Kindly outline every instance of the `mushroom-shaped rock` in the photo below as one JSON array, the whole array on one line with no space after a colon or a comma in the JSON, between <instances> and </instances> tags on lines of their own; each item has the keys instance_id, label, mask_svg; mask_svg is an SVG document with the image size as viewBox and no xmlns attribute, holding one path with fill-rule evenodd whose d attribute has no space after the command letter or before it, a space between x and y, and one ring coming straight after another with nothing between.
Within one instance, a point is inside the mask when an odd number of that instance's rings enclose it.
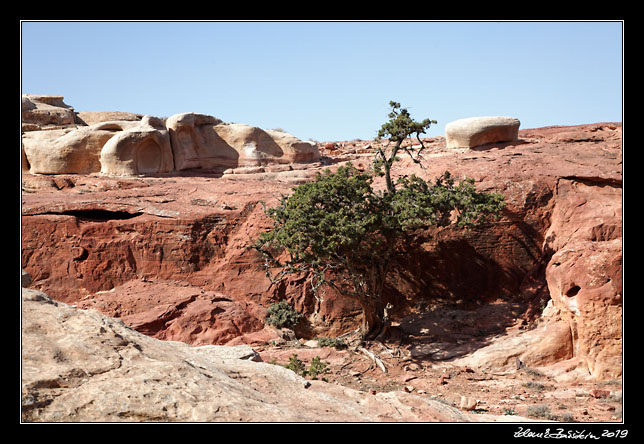
<instances>
[{"instance_id":1,"label":"mushroom-shaped rock","mask_svg":"<svg viewBox=\"0 0 644 444\"><path fill-rule=\"evenodd\" d=\"M490 116L486 117L474 117L461 119L446 124L445 131L447 148L470 148L490 143L513 141L518 139L518 130L521 122L516 118L501 116Z\"/></svg>"}]
</instances>

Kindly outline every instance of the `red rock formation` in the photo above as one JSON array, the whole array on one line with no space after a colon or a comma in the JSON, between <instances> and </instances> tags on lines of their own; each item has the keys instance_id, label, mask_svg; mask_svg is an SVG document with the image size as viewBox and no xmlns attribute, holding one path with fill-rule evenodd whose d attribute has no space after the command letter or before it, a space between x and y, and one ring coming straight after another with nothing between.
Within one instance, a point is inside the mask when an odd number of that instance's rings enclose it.
<instances>
[{"instance_id":1,"label":"red rock formation","mask_svg":"<svg viewBox=\"0 0 644 444\"><path fill-rule=\"evenodd\" d=\"M261 332L262 311L272 302L285 298L307 315L309 333L330 336L355 328L360 319L358 306L329 292L318 301L307 288L304 277L269 288L258 254L247 248L253 238L270 226L262 202L269 206L290 189L287 183L273 179L253 180L189 174L170 177L120 179L71 175L52 178L23 174L22 265L33 277L33 286L64 302L83 304L123 318L152 336L197 343L226 343L235 335ZM479 189L502 191L508 204L501 220L489 227L465 233L450 229L430 230L430 237L410 246L388 284L388 296L394 304L394 318L405 315L421 302L440 300L465 300L475 304L503 297L530 308L523 316L534 319L551 297L563 320L571 326L574 355L581 358L597 378L617 377L621 371L622 262L621 231L621 124L600 124L520 130L518 142L488 145L484 150L447 150L443 138L428 139L423 170L404 160L393 169L396 174L417 174L430 180L448 169L456 178L473 177ZM366 168L370 158L360 153L370 141L334 144L333 158L352 159L359 168ZM569 350L565 344L556 350Z\"/></svg>"}]
</instances>

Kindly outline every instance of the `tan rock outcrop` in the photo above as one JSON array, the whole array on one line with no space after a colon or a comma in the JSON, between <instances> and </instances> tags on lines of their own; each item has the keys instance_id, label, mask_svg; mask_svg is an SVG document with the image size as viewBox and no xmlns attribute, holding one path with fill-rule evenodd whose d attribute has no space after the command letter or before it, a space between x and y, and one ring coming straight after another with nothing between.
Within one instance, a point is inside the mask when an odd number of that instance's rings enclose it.
<instances>
[{"instance_id":1,"label":"tan rock outcrop","mask_svg":"<svg viewBox=\"0 0 644 444\"><path fill-rule=\"evenodd\" d=\"M162 121L155 117L145 116L139 124L117 134L106 142L100 154L101 174L113 176L125 176L129 175L166 173L174 170L174 163L169 134Z\"/></svg>"},{"instance_id":2,"label":"tan rock outcrop","mask_svg":"<svg viewBox=\"0 0 644 444\"><path fill-rule=\"evenodd\" d=\"M63 96L49 95L23 94L21 107L22 123L22 131L31 131L51 128L70 127L75 126L75 120L74 109L70 106L64 103Z\"/></svg>"},{"instance_id":3,"label":"tan rock outcrop","mask_svg":"<svg viewBox=\"0 0 644 444\"><path fill-rule=\"evenodd\" d=\"M140 121L144 116L143 114L115 111L82 111L76 113L76 119L80 124L91 125L104 122L121 121Z\"/></svg>"},{"instance_id":4,"label":"tan rock outcrop","mask_svg":"<svg viewBox=\"0 0 644 444\"><path fill-rule=\"evenodd\" d=\"M116 133L137 124L133 122L114 122L112 123L104 123L72 129L55 129L43 131L31 131L24 134L22 138L22 147L24 155L23 168L33 174L87 174L101 171L100 154L104 146Z\"/></svg>"},{"instance_id":5,"label":"tan rock outcrop","mask_svg":"<svg viewBox=\"0 0 644 444\"><path fill-rule=\"evenodd\" d=\"M250 125L225 123L211 116L192 113L172 115L166 123L169 130L175 157L175 166L177 170L192 169L210 169L220 167L248 167L279 163L313 162L319 160L320 155L316 143L302 141L287 133L270 130L264 130Z\"/></svg>"},{"instance_id":6,"label":"tan rock outcrop","mask_svg":"<svg viewBox=\"0 0 644 444\"><path fill-rule=\"evenodd\" d=\"M238 164L238 152L224 142L213 128L222 121L214 117L193 113L174 114L166 120L166 125L169 131L174 154L175 168L178 171L189 169L198 169L234 166Z\"/></svg>"},{"instance_id":7,"label":"tan rock outcrop","mask_svg":"<svg viewBox=\"0 0 644 444\"><path fill-rule=\"evenodd\" d=\"M191 169L211 170L252 166L314 162L321 158L316 143L302 141L287 133L262 129L244 124L228 124L212 116L194 113L174 114L165 122L155 117L130 113L110 112L89 112L77 113L63 102L61 96L43 96L23 95L22 110L23 123L22 154L22 170L37 174L85 174L97 172L110 176L117 176L166 173Z\"/></svg>"},{"instance_id":8,"label":"tan rock outcrop","mask_svg":"<svg viewBox=\"0 0 644 444\"><path fill-rule=\"evenodd\" d=\"M448 123L445 128L445 132L447 148L470 148L490 143L510 141L517 140L520 123L518 119L512 117L498 116L489 116L487 117L474 117L462 119Z\"/></svg>"},{"instance_id":9,"label":"tan rock outcrop","mask_svg":"<svg viewBox=\"0 0 644 444\"><path fill-rule=\"evenodd\" d=\"M375 395L319 381L308 381L282 366L255 361L259 355L246 345L232 347L211 345L195 347L180 342L160 341L138 333L119 321L90 310L79 310L52 300L45 293L25 288L22 292L22 335L21 340L22 420L29 422L139 422L143 421L188 422L314 422L322 421L343 422L395 421L460 422L470 421L470 417L457 409L435 400L402 392L379 393Z\"/></svg>"}]
</instances>

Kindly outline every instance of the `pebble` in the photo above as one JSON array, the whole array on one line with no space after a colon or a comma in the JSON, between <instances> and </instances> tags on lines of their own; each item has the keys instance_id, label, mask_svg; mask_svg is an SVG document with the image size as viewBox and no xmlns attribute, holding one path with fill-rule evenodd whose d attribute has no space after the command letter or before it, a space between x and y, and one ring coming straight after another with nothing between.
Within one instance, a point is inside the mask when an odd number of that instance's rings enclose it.
<instances>
[{"instance_id":1,"label":"pebble","mask_svg":"<svg viewBox=\"0 0 644 444\"><path fill-rule=\"evenodd\" d=\"M590 391L590 395L595 398L599 399L603 398L607 398L610 394L609 390L593 389Z\"/></svg>"},{"instance_id":2,"label":"pebble","mask_svg":"<svg viewBox=\"0 0 644 444\"><path fill-rule=\"evenodd\" d=\"M472 398L469 398L465 396L461 396L460 404L460 408L464 410L470 411L475 409L477 405L477 400Z\"/></svg>"}]
</instances>

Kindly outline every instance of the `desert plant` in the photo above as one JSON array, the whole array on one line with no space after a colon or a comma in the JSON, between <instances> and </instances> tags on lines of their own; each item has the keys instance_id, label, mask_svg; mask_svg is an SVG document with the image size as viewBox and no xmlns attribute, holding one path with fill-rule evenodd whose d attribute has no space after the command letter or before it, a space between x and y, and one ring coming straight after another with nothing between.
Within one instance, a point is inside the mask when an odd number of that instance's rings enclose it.
<instances>
[{"instance_id":1,"label":"desert plant","mask_svg":"<svg viewBox=\"0 0 644 444\"><path fill-rule=\"evenodd\" d=\"M307 371L309 376L314 379L317 379L317 376L327 371L328 362L321 360L320 356L315 356L311 361L308 371Z\"/></svg>"},{"instance_id":2,"label":"desert plant","mask_svg":"<svg viewBox=\"0 0 644 444\"><path fill-rule=\"evenodd\" d=\"M333 347L337 349L340 349L346 347L346 345L342 339L336 338L322 337L318 337L317 340L319 346L322 347Z\"/></svg>"},{"instance_id":3,"label":"desert plant","mask_svg":"<svg viewBox=\"0 0 644 444\"><path fill-rule=\"evenodd\" d=\"M532 381L528 381L528 382L522 384L523 387L531 389L538 391L544 391L547 387L543 384Z\"/></svg>"},{"instance_id":4,"label":"desert plant","mask_svg":"<svg viewBox=\"0 0 644 444\"><path fill-rule=\"evenodd\" d=\"M297 374L303 377L306 376L307 372L304 362L299 359L297 354L294 354L289 357L289 361L284 367L295 372Z\"/></svg>"},{"instance_id":5,"label":"desert plant","mask_svg":"<svg viewBox=\"0 0 644 444\"><path fill-rule=\"evenodd\" d=\"M552 420L556 420L557 416L551 413L549 407L546 405L541 404L539 405L532 405L528 407L526 411L526 415L530 417L542 418Z\"/></svg>"},{"instance_id":6,"label":"desert plant","mask_svg":"<svg viewBox=\"0 0 644 444\"><path fill-rule=\"evenodd\" d=\"M306 367L305 363L299 358L297 354L292 354L289 358L288 364L278 364L273 360L268 363L280 365L290 370L303 377L309 376L313 379L317 379L317 376L326 372L329 363L321 360L320 356L316 356L312 359L308 369Z\"/></svg>"},{"instance_id":7,"label":"desert plant","mask_svg":"<svg viewBox=\"0 0 644 444\"><path fill-rule=\"evenodd\" d=\"M574 415L573 415L569 413L564 413L561 418L561 421L564 422L574 422Z\"/></svg>"},{"instance_id":8,"label":"desert plant","mask_svg":"<svg viewBox=\"0 0 644 444\"><path fill-rule=\"evenodd\" d=\"M303 315L296 310L286 301L281 301L278 303L271 304L268 309L265 322L278 328L294 328L303 316Z\"/></svg>"},{"instance_id":9,"label":"desert plant","mask_svg":"<svg viewBox=\"0 0 644 444\"><path fill-rule=\"evenodd\" d=\"M333 173L328 169L318 174L315 181L296 186L290 196L283 196L278 206L268 209L267 213L274 221L270 231L262 234L253 246L262 254L265 260L265 268L272 285L280 282L289 273L309 274L311 287L316 295L319 288L325 285L345 296L354 298L363 310L362 338L375 339L388 324L388 312L392 307L383 297L385 282L398 254L418 230L434 225L445 226L453 223L462 228L472 227L487 221L489 216L498 216L504 205L504 198L501 194L476 192L473 179L466 179L457 184L449 172L445 172L432 183L414 175L401 177L394 183L390 173L399 151L405 151L418 163L420 151L401 145L405 138L423 133L433 121L414 122L408 112L395 102L390 102L392 109L389 121L382 126L377 138L389 138L389 146L377 148L372 173L359 171L350 164L340 167ZM385 191L375 191L372 186L375 176L385 176L387 187ZM289 255L284 263L277 259L285 250Z\"/></svg>"}]
</instances>

